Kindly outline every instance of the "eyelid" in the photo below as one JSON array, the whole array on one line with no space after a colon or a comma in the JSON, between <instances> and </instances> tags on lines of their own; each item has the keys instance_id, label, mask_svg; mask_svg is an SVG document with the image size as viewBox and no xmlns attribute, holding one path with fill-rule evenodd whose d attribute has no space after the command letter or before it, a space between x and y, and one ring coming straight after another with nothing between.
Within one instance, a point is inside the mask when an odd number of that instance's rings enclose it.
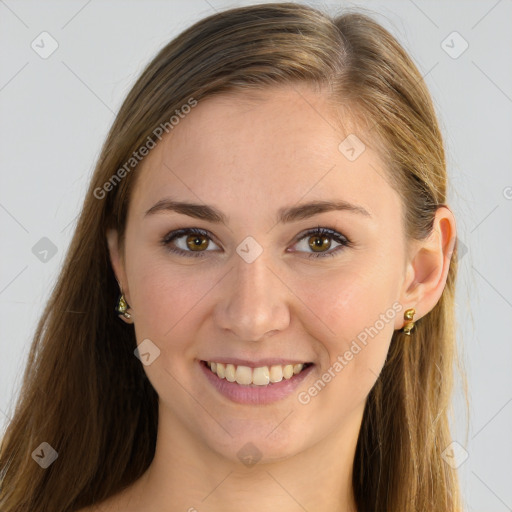
<instances>
[{"instance_id":1,"label":"eyelid","mask_svg":"<svg viewBox=\"0 0 512 512\"><path fill-rule=\"evenodd\" d=\"M335 229L326 226L322 227L319 225L316 227L307 229L298 234L293 241L293 246L309 236L326 236L341 245L331 250L315 253L305 253L302 251L291 251L306 254L306 257L320 258L324 257L333 256L342 249L353 246L351 240L342 233ZM207 237L217 245L222 246L216 241L216 237L209 231L204 229L191 227L193 228L181 228L171 231L161 239L161 244L171 252L180 255L196 257L200 257L204 254L210 252L216 252L211 250L197 251L188 251L178 248L172 248L169 244L174 240L190 234L196 234Z\"/></svg>"},{"instance_id":2,"label":"eyelid","mask_svg":"<svg viewBox=\"0 0 512 512\"><path fill-rule=\"evenodd\" d=\"M308 229L300 233L296 238L296 243L309 236L326 236L341 245L332 249L327 250L329 251L314 253L315 252L305 253L307 257L319 258L332 256L333 257L339 252L347 247L352 247L353 243L349 238L339 231L335 229L326 226L322 227L319 224L317 227Z\"/></svg>"},{"instance_id":3,"label":"eyelid","mask_svg":"<svg viewBox=\"0 0 512 512\"><path fill-rule=\"evenodd\" d=\"M187 234L196 234L206 236L214 241L215 241L215 237L210 231L199 228L191 228L180 228L173 230L168 233L163 237L162 242L168 243L174 239L179 238Z\"/></svg>"}]
</instances>

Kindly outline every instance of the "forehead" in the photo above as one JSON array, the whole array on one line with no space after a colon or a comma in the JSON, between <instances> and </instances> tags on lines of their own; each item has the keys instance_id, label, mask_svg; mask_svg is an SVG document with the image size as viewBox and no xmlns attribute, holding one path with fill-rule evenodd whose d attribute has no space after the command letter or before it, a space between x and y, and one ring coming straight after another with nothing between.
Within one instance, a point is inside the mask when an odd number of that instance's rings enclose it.
<instances>
[{"instance_id":1,"label":"forehead","mask_svg":"<svg viewBox=\"0 0 512 512\"><path fill-rule=\"evenodd\" d=\"M377 153L368 146L358 145L357 132L362 136L350 118L343 118L324 94L307 87L292 86L275 88L246 94L239 92L210 97L199 102L145 158L137 170L138 176L132 200L134 210L142 212L167 195L185 200L208 203L243 222L251 222L257 213L270 219L281 206L316 200L342 200L359 203L370 212L383 213L390 200L396 209L398 196L387 181L385 168ZM362 151L355 161L345 150L347 145L355 145L356 152Z\"/></svg>"}]
</instances>

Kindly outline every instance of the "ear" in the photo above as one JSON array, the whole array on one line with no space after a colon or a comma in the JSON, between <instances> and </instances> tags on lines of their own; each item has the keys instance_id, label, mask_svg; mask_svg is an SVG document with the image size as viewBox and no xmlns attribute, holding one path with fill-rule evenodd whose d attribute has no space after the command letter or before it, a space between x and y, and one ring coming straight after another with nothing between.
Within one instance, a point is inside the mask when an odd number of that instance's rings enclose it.
<instances>
[{"instance_id":1,"label":"ear","mask_svg":"<svg viewBox=\"0 0 512 512\"><path fill-rule=\"evenodd\" d=\"M412 308L416 310L415 320L427 315L435 306L439 300L445 287L449 268L456 240L456 225L454 216L448 207L442 206L437 209L431 233L427 239L413 242L406 266L406 274L401 293L400 301L405 309ZM397 317L396 329L401 329L405 321Z\"/></svg>"},{"instance_id":2,"label":"ear","mask_svg":"<svg viewBox=\"0 0 512 512\"><path fill-rule=\"evenodd\" d=\"M118 232L114 229L109 229L106 234L110 258L111 263L117 280L123 292L125 298L129 305L130 303L128 284L126 277L123 253L119 245Z\"/></svg>"}]
</instances>

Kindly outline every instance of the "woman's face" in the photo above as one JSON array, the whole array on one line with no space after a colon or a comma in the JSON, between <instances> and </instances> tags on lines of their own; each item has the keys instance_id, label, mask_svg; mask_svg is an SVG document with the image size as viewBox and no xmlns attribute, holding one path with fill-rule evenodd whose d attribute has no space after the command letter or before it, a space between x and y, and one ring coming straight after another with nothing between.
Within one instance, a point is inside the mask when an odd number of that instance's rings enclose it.
<instances>
[{"instance_id":1,"label":"woman's face","mask_svg":"<svg viewBox=\"0 0 512 512\"><path fill-rule=\"evenodd\" d=\"M258 101L235 93L202 100L142 162L129 209L122 269L123 290L133 313L137 340L146 363L144 368L160 399L160 420L175 431L187 432L198 448L235 460L245 456L273 461L299 453L324 440L358 432L366 399L383 366L394 330L403 326L403 306L399 303L405 279L406 249L400 197L384 178L386 170L376 153L339 128L325 97L307 87L283 87L260 92ZM339 204L339 209L306 206L316 202ZM197 205L175 210L164 201ZM314 233L318 227L327 233Z\"/></svg>"}]
</instances>

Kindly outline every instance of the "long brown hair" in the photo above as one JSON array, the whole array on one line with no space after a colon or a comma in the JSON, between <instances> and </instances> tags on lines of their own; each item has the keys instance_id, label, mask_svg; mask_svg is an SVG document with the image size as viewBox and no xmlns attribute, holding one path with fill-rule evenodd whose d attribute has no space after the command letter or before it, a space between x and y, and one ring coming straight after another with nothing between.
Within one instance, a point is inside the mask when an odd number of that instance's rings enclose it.
<instances>
[{"instance_id":1,"label":"long brown hair","mask_svg":"<svg viewBox=\"0 0 512 512\"><path fill-rule=\"evenodd\" d=\"M158 418L158 398L133 351L137 346L133 326L120 322L114 309L120 292L107 253L106 228L117 228L122 242L130 195L137 170L125 166L141 146L159 142L154 130L161 125L170 130L169 119L186 104L220 93L304 82L329 86L334 103L348 106L360 121L358 135L367 145L378 144L387 163L390 177L404 200L406 233L409 238L422 239L430 233L436 208L446 203L446 166L443 142L430 95L416 66L394 37L377 22L359 11L330 16L308 6L292 3L277 3L230 9L199 21L168 43L147 66L123 103L102 148L64 265L36 330L15 410L3 437L0 455L0 509L4 512L73 511L101 501L125 488L145 473L154 455ZM455 248L445 289L435 308L417 323L412 340L395 331L384 367L368 397L354 459L353 486L359 511L413 511L460 512L462 508L456 471L447 465L440 455L451 442L449 426L454 363L459 363L455 338L454 297L457 263ZM57 460L45 470L33 461L32 453L44 441L58 452Z\"/></svg>"}]
</instances>

